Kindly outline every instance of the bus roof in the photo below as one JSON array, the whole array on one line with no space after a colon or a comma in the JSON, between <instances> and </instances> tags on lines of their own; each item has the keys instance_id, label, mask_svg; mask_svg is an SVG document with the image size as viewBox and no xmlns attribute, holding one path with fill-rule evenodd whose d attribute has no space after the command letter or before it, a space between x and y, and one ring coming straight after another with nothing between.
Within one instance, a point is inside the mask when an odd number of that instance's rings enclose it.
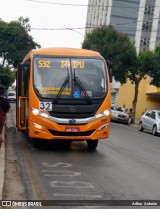
<instances>
[{"instance_id":1,"label":"bus roof","mask_svg":"<svg viewBox=\"0 0 160 209\"><path fill-rule=\"evenodd\" d=\"M37 48L39 49L34 49L29 52L26 56L23 61L25 60L32 55L36 54L47 55L53 55L70 56L101 56L99 52L85 49L71 48Z\"/></svg>"}]
</instances>

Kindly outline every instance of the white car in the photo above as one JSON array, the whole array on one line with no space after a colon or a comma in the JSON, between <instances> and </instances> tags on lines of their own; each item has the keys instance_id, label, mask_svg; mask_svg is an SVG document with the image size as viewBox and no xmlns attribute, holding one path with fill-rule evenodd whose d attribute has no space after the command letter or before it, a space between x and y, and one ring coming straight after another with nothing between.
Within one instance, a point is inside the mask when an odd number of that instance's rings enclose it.
<instances>
[{"instance_id":1,"label":"white car","mask_svg":"<svg viewBox=\"0 0 160 209\"><path fill-rule=\"evenodd\" d=\"M131 118L129 114L127 113L126 112L124 108L114 105L112 105L111 108L111 121L119 122L124 123L128 125L131 123Z\"/></svg>"},{"instance_id":2,"label":"white car","mask_svg":"<svg viewBox=\"0 0 160 209\"><path fill-rule=\"evenodd\" d=\"M9 91L7 95L8 100L11 101L16 101L16 92L14 91Z\"/></svg>"},{"instance_id":3,"label":"white car","mask_svg":"<svg viewBox=\"0 0 160 209\"><path fill-rule=\"evenodd\" d=\"M145 129L151 131L153 135L157 135L160 134L160 110L150 110L148 111L143 114L139 123L139 131L143 131Z\"/></svg>"}]
</instances>

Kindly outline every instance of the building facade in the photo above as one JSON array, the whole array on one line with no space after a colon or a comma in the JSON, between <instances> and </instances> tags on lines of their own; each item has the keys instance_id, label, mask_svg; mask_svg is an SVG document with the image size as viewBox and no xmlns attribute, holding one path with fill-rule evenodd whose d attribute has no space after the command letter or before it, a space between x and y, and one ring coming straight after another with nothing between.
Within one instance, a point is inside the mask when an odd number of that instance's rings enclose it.
<instances>
[{"instance_id":1,"label":"building facade","mask_svg":"<svg viewBox=\"0 0 160 209\"><path fill-rule=\"evenodd\" d=\"M160 0L88 0L88 9L86 21L86 33L88 33L95 28L101 26L111 25L119 31L128 34L130 40L134 43L136 48L137 54L145 47L147 47L151 50L154 50L156 46L160 44ZM160 101L159 89L149 85L149 78L147 81L143 81L141 85L143 87L139 89L139 94L144 96L139 98L142 108L138 109L136 113L136 117L138 118L144 110L153 107L157 107L157 101ZM123 94L127 95L126 94L126 90L130 91L129 92L129 103L133 101L134 89L133 85L129 82L125 85L121 86L119 83L113 82L111 86L112 88L112 102L130 107L133 105L127 103L127 101L123 102ZM144 99L141 101L142 97ZM141 104L144 103L144 105Z\"/></svg>"},{"instance_id":2,"label":"building facade","mask_svg":"<svg viewBox=\"0 0 160 209\"><path fill-rule=\"evenodd\" d=\"M152 51L156 45L160 44L160 0L88 0L88 7L86 23L86 34L92 30L97 27L107 25L111 25L119 31L126 33L135 44L137 53L144 47L149 47Z\"/></svg>"},{"instance_id":3,"label":"building facade","mask_svg":"<svg viewBox=\"0 0 160 209\"><path fill-rule=\"evenodd\" d=\"M150 109L160 109L160 89L152 85L150 85L150 79L148 76L147 78L142 80L140 83L139 87L139 91L136 109L136 118L140 118L143 112ZM135 87L129 80L128 82L120 87L117 101L117 105L120 106L124 107L129 110L127 111L129 112L132 108L132 104L134 97Z\"/></svg>"}]
</instances>

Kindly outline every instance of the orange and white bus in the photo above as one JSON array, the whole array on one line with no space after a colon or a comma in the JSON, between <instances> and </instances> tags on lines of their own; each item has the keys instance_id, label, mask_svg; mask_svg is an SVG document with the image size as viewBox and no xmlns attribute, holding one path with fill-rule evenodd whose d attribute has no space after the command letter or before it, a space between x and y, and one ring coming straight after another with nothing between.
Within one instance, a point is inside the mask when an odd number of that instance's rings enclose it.
<instances>
[{"instance_id":1,"label":"orange and white bus","mask_svg":"<svg viewBox=\"0 0 160 209\"><path fill-rule=\"evenodd\" d=\"M98 140L101 139L108 138L110 129L110 110L111 104L110 81L110 72L104 59L98 52L82 49L60 48L42 48L32 50L24 57L22 64L18 65L17 74L17 126L18 130L26 131L28 135L33 141L36 146L42 140L62 140L69 147L73 140L80 141L86 140L89 150L95 150L98 144Z\"/></svg>"}]
</instances>

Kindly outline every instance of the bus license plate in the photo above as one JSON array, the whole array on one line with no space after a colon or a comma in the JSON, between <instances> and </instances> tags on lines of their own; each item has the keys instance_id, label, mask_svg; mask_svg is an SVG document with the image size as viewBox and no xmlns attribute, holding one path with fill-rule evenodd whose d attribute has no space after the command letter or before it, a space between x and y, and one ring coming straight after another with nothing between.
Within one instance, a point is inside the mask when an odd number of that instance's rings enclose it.
<instances>
[{"instance_id":1,"label":"bus license plate","mask_svg":"<svg viewBox=\"0 0 160 209\"><path fill-rule=\"evenodd\" d=\"M69 127L64 130L67 132L79 132L80 131L79 128L75 127Z\"/></svg>"}]
</instances>

